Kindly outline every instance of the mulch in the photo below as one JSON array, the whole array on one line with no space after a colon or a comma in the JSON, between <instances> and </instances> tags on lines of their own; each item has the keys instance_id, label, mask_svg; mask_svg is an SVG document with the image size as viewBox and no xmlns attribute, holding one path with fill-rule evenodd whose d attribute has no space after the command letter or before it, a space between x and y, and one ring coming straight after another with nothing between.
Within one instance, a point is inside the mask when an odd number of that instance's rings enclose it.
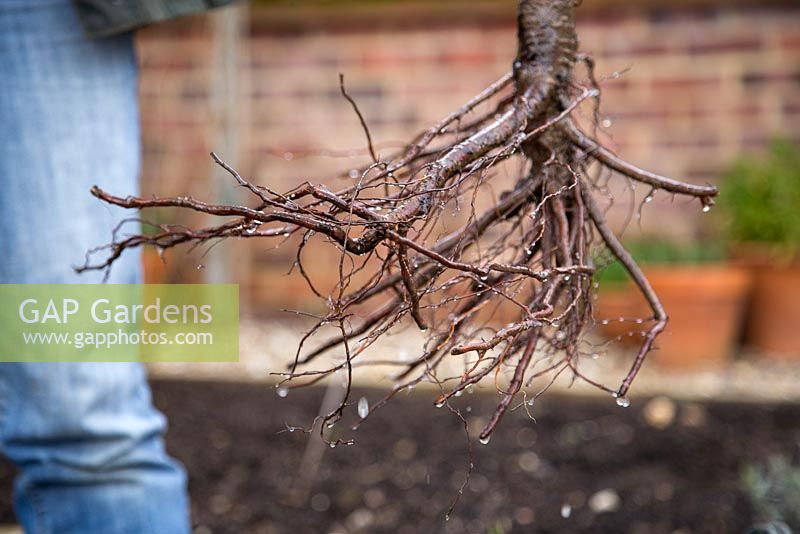
<instances>
[{"instance_id":1,"label":"mulch","mask_svg":"<svg viewBox=\"0 0 800 534\"><path fill-rule=\"evenodd\" d=\"M374 532L401 533L474 532L499 534L512 532L717 533L746 532L758 519L742 488L741 469L779 454L796 459L800 445L800 406L788 404L704 403L676 402L675 418L662 428L648 424L642 409L648 399L634 398L630 408L618 407L612 399L545 396L536 401L532 421L522 408L507 415L489 444L472 443L474 470L469 484L447 522L444 517L466 474L468 458L463 423L446 408L434 408L432 391L416 390L375 413L357 432L347 431L344 422L336 426L336 436L356 439L356 445L308 449L310 436L300 431L288 432L285 425L308 425L319 411L324 388L296 390L281 399L272 388L258 383L154 381L154 400L169 418L168 450L188 467L196 533L315 533ZM499 398L497 394L475 392L453 400L475 430L490 415ZM320 454L316 474L303 503L294 492L304 454ZM0 522L13 522L9 493L13 469L0 465ZM374 403L384 393L380 390L355 390L353 399L365 397Z\"/></svg>"}]
</instances>

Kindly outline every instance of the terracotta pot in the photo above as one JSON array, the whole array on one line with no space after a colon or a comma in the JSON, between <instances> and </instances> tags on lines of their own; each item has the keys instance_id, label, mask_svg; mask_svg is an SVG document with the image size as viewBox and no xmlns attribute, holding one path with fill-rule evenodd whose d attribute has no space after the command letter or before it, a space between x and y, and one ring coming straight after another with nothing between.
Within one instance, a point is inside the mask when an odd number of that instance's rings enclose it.
<instances>
[{"instance_id":1,"label":"terracotta pot","mask_svg":"<svg viewBox=\"0 0 800 534\"><path fill-rule=\"evenodd\" d=\"M609 338L620 338L625 345L632 345L637 341L625 336L630 332L640 330L640 326L633 324L629 321L619 321L619 318L630 319L651 316L646 303L632 285L626 284L610 288L602 287L595 308L595 317L601 322L601 328L604 335Z\"/></svg>"},{"instance_id":2,"label":"terracotta pot","mask_svg":"<svg viewBox=\"0 0 800 534\"><path fill-rule=\"evenodd\" d=\"M160 256L155 248L151 247L144 247L142 253L142 263L144 284L160 284L167 283L167 266Z\"/></svg>"},{"instance_id":3,"label":"terracotta pot","mask_svg":"<svg viewBox=\"0 0 800 534\"><path fill-rule=\"evenodd\" d=\"M746 269L714 264L693 266L679 265L647 268L646 274L670 318L667 328L657 339L652 357L666 367L696 368L720 366L731 358L738 340L751 279ZM610 337L624 335L623 342L627 345L637 345L642 341L638 332L646 329L648 322L640 325L629 321L619 322L615 318L650 317L652 313L643 297L631 285L626 292L628 301L623 301L626 297L601 294L596 315L600 319L611 319L608 323L600 327ZM634 335L625 335L632 331Z\"/></svg>"},{"instance_id":4,"label":"terracotta pot","mask_svg":"<svg viewBox=\"0 0 800 534\"><path fill-rule=\"evenodd\" d=\"M765 265L752 269L753 289L746 330L745 343L763 352L765 356L781 359L800 358L800 266L770 266Z\"/></svg>"}]
</instances>

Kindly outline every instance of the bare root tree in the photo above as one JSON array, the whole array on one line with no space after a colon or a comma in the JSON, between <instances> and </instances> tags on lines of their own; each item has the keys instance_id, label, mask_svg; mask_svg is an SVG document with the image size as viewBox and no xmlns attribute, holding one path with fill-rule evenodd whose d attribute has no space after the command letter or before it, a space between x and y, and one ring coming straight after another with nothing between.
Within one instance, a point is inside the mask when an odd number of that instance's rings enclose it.
<instances>
[{"instance_id":1,"label":"bare root tree","mask_svg":"<svg viewBox=\"0 0 800 534\"><path fill-rule=\"evenodd\" d=\"M347 372L347 394L340 406L323 418L327 426L339 420L347 406L353 367L367 348L394 327L412 322L427 335L424 349L396 375L396 385L369 413L424 379L441 385L440 406L475 383L493 378L503 397L478 438L487 441L521 389L538 377L550 376L552 381L565 372L615 396L622 403L655 340L667 323L666 313L645 276L604 220L605 212L596 199L599 183L586 173L591 163L656 190L697 198L704 209L711 207L717 188L679 182L641 169L618 158L575 123L571 115L584 100L599 102L600 91L594 77L592 57L578 53L573 0L522 0L518 7L518 53L511 72L424 132L387 161L379 158L361 114L341 83L342 93L354 107L366 131L372 163L351 180L355 183L338 191L309 181L283 194L247 180L212 153L213 158L253 197L252 205L218 205L187 197L161 198L118 197L96 187L91 192L105 203L132 209L176 207L222 218L218 225L195 229L163 224L147 235L115 236L113 242L90 252L82 269L108 270L126 250L150 244L162 251L183 244L200 244L228 238L299 237L296 264L305 277L302 251L312 239L323 239L339 249L338 284L331 294L320 293L306 276L311 290L327 302L327 312L305 336L287 372L282 374L284 388L313 384L339 371ZM610 388L585 375L580 367L583 335L593 326L592 283L595 266L593 251L602 246L623 265L652 309L640 348L619 387ZM495 166L513 157L525 163L513 186L496 196L491 190ZM502 328L493 328L482 312L503 303L516 309L516 319ZM447 211L463 209L470 215L456 231L442 232L440 223ZM459 354L467 364L459 377L438 376L440 363ZM305 343L325 325L335 326L338 334L307 352ZM341 362L319 370L310 367L321 355L334 350L343 350ZM578 63L586 65L587 81L579 84L573 73ZM475 199L489 197L492 205L481 212ZM100 262L91 261L100 251L108 255Z\"/></svg>"}]
</instances>

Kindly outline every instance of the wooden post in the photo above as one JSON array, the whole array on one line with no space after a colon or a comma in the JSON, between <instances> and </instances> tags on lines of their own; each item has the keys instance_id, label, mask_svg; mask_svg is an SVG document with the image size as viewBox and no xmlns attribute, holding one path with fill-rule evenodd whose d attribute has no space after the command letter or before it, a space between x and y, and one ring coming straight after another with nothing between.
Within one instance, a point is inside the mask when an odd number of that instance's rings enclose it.
<instances>
[{"instance_id":1,"label":"wooden post","mask_svg":"<svg viewBox=\"0 0 800 534\"><path fill-rule=\"evenodd\" d=\"M247 3L238 3L211 13L212 49L210 80L210 101L213 133L211 137L213 150L236 169L246 168L246 140L249 130L247 121L249 101L248 83L249 74L246 39L249 33L249 12ZM207 283L239 282L246 286L249 282L251 262L249 247L232 241L219 244L208 257L205 279ZM229 175L212 162L210 186L210 197L216 201L224 204L242 201L242 195L237 189ZM244 310L248 307L247 292L243 292L239 300Z\"/></svg>"}]
</instances>

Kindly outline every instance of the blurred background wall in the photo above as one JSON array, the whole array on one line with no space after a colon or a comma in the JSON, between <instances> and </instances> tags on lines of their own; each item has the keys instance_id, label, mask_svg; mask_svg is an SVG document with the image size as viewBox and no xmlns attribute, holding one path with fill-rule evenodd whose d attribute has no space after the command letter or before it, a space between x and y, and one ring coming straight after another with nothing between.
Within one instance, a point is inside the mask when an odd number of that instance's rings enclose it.
<instances>
[{"instance_id":1,"label":"blurred background wall","mask_svg":"<svg viewBox=\"0 0 800 534\"><path fill-rule=\"evenodd\" d=\"M201 198L238 198L229 178L213 166L207 152L215 150L251 179L282 191L306 179L345 183L347 170L367 161L363 132L350 107L339 92L338 74L343 72L348 90L360 105L381 153L386 156L416 133L461 104L509 69L516 51L515 1L293 1L261 1L148 29L139 33L144 151L143 185L146 193L191 194ZM800 12L795 1L692 0L586 0L578 10L581 50L596 57L598 77L604 77L601 118L604 142L630 161L656 172L699 183L719 181L720 172L743 152L762 150L775 135L800 142ZM243 284L256 307L290 306L309 294L298 280L281 276L292 265L292 247L274 250L275 243L227 243L218 251L171 254L168 265L151 267L152 275L169 280L207 279L213 257L224 264L214 267ZM641 231L693 237L705 232L698 207L664 197L652 203L642 221ZM324 277L326 252L320 252L317 272ZM619 206L618 220L629 207Z\"/></svg>"}]
</instances>

